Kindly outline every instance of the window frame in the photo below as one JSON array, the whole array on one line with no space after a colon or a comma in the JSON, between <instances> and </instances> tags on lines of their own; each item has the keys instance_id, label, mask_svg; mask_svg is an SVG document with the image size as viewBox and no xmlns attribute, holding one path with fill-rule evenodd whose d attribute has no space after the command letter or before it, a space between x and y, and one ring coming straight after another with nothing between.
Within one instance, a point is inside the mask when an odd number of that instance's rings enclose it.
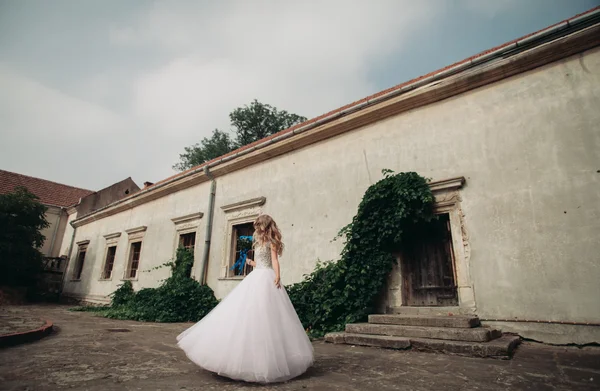
<instances>
[{"instance_id":1,"label":"window frame","mask_svg":"<svg viewBox=\"0 0 600 391\"><path fill-rule=\"evenodd\" d=\"M139 240L130 241L129 245L128 266L127 264L125 279L130 280L139 280L139 272L141 260L141 255L143 247L143 242L140 238ZM134 249L139 243L139 249L137 252L138 258L134 259L136 252ZM133 270L135 270L135 275L133 276L131 275ZM135 269L133 269L134 261L135 263Z\"/></svg>"},{"instance_id":2,"label":"window frame","mask_svg":"<svg viewBox=\"0 0 600 391\"><path fill-rule=\"evenodd\" d=\"M114 275L118 249L119 249L118 243L122 232L115 232L115 233L104 235L106 241L103 259L102 264L100 271L100 281L111 281ZM108 252L111 247L115 247L115 253L112 267L110 276L107 279L106 275L106 271L108 260Z\"/></svg>"},{"instance_id":3,"label":"window frame","mask_svg":"<svg viewBox=\"0 0 600 391\"><path fill-rule=\"evenodd\" d=\"M198 243L198 236L200 232L200 221L204 214L200 211L195 213L189 214L171 219L174 225L175 230L174 231L173 248L172 257L175 259L177 251L180 245L181 236L192 233L195 233L195 241L193 249L194 261L190 274L191 277L195 276L196 267L198 264L197 259L199 259L197 252L199 248Z\"/></svg>"},{"instance_id":4,"label":"window frame","mask_svg":"<svg viewBox=\"0 0 600 391\"><path fill-rule=\"evenodd\" d=\"M466 182L466 178L461 176L430 182L429 186L435 198L433 209L435 214L449 214L450 231L454 263L453 267L454 279L458 296L458 307L462 313L474 313L476 308L473 282L470 271L470 250L469 237L461 204L463 194L462 189ZM391 313L404 305L402 275L400 270L401 260L401 254L395 254L398 260L388 278L386 296L379 308L383 313Z\"/></svg>"},{"instance_id":5,"label":"window frame","mask_svg":"<svg viewBox=\"0 0 600 391\"><path fill-rule=\"evenodd\" d=\"M77 253L72 271L71 272L71 281L81 281L85 264L85 259L87 255L90 241L89 240L85 240L76 243L78 247ZM84 255L80 262L82 252ZM76 276L77 271L78 275Z\"/></svg>"},{"instance_id":6,"label":"window frame","mask_svg":"<svg viewBox=\"0 0 600 391\"><path fill-rule=\"evenodd\" d=\"M179 235L179 243L178 248L182 247L187 249L190 250L191 248L192 252L194 252L196 244L196 231L189 231L191 232L181 233ZM184 242L186 237L193 237L193 242L190 246L186 246ZM189 235L194 235L192 236Z\"/></svg>"},{"instance_id":7,"label":"window frame","mask_svg":"<svg viewBox=\"0 0 600 391\"><path fill-rule=\"evenodd\" d=\"M122 280L136 281L139 280L140 272L140 264L142 263L144 247L144 239L147 228L146 226L142 226L130 229L125 231L128 235L127 251L126 258L126 263L123 274ZM135 277L130 277L131 273L131 269L133 264L133 247L135 243L140 243L140 247L139 256L137 263L136 273Z\"/></svg>"},{"instance_id":8,"label":"window frame","mask_svg":"<svg viewBox=\"0 0 600 391\"><path fill-rule=\"evenodd\" d=\"M231 248L229 252L230 255L228 261L227 278L233 279L240 278L245 278L251 270L249 270L249 266L247 264L244 269L243 274L239 275L234 272L236 271L231 269L237 260L238 255L237 244L238 236L236 232L238 226L248 225L253 223L253 219L252 221L239 223L232 225L231 240ZM249 235L239 235L242 236L251 236Z\"/></svg>"},{"instance_id":9,"label":"window frame","mask_svg":"<svg viewBox=\"0 0 600 391\"><path fill-rule=\"evenodd\" d=\"M108 245L105 252L104 264L103 266L101 280L111 280L113 273L114 269L114 265L116 260L117 245ZM109 258L111 249L114 249L114 253L112 254L112 258L109 262ZM110 265L110 271L108 269Z\"/></svg>"},{"instance_id":10,"label":"window frame","mask_svg":"<svg viewBox=\"0 0 600 391\"><path fill-rule=\"evenodd\" d=\"M221 280L242 280L245 276L231 276L229 270L232 265L231 260L233 256L234 248L234 236L233 226L242 224L254 222L257 217L262 213L262 207L266 202L266 197L260 197L221 206L222 211L224 212L227 223L223 241L220 273L218 279Z\"/></svg>"}]
</instances>

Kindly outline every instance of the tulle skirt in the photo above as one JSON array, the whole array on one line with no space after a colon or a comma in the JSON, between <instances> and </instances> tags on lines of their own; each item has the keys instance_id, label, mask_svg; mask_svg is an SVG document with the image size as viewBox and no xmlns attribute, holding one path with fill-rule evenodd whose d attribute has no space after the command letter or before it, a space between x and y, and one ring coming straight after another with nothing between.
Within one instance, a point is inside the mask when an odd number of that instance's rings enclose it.
<instances>
[{"instance_id":1,"label":"tulle skirt","mask_svg":"<svg viewBox=\"0 0 600 391\"><path fill-rule=\"evenodd\" d=\"M286 381L303 373L313 364L313 347L284 288L278 289L274 284L275 274L273 269L255 269L216 307L200 321L177 336L178 345L195 364L207 370L232 379L250 382L268 383Z\"/></svg>"}]
</instances>

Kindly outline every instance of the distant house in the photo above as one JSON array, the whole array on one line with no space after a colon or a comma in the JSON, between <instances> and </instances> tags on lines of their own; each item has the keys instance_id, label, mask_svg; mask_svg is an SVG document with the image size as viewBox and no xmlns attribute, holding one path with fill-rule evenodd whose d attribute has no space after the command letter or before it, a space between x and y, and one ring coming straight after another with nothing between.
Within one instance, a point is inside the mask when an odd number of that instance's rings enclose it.
<instances>
[{"instance_id":1,"label":"distant house","mask_svg":"<svg viewBox=\"0 0 600 391\"><path fill-rule=\"evenodd\" d=\"M0 170L0 194L12 193L17 187L24 187L37 196L42 204L47 207L46 218L50 225L41 232L46 238L41 251L44 256L53 258L67 255L69 243L63 243L66 237L65 233L68 220L88 214L140 190L140 189L130 177L97 192L91 190L83 189L42 179L3 170Z\"/></svg>"},{"instance_id":2,"label":"distant house","mask_svg":"<svg viewBox=\"0 0 600 391\"><path fill-rule=\"evenodd\" d=\"M81 199L95 193L91 190L83 189L42 179L2 170L0 170L0 194L5 194L13 192L18 187L24 187L37 196L42 204L47 207L46 218L50 225L45 229L42 232L46 239L41 251L45 257L60 257L60 250L67 222L70 207L77 205Z\"/></svg>"}]
</instances>

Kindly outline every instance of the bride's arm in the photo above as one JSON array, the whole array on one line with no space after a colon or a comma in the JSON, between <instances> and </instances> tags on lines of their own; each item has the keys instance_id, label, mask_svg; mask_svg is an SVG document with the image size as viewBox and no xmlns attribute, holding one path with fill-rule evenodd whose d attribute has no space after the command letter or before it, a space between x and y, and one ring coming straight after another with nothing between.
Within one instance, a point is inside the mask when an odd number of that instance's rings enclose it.
<instances>
[{"instance_id":1,"label":"bride's arm","mask_svg":"<svg viewBox=\"0 0 600 391\"><path fill-rule=\"evenodd\" d=\"M272 265L276 275L275 282L274 280L275 284L279 289L281 287L280 282L280 266L277 253L273 246L271 249L271 253Z\"/></svg>"}]
</instances>

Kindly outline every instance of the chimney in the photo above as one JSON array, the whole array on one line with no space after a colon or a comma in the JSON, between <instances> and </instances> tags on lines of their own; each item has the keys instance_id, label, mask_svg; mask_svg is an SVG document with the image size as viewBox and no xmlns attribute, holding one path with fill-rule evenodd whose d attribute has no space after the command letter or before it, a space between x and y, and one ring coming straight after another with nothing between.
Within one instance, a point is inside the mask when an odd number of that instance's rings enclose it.
<instances>
[{"instance_id":1,"label":"chimney","mask_svg":"<svg viewBox=\"0 0 600 391\"><path fill-rule=\"evenodd\" d=\"M148 187L153 185L154 183L147 181L145 182L144 183L144 189Z\"/></svg>"}]
</instances>

